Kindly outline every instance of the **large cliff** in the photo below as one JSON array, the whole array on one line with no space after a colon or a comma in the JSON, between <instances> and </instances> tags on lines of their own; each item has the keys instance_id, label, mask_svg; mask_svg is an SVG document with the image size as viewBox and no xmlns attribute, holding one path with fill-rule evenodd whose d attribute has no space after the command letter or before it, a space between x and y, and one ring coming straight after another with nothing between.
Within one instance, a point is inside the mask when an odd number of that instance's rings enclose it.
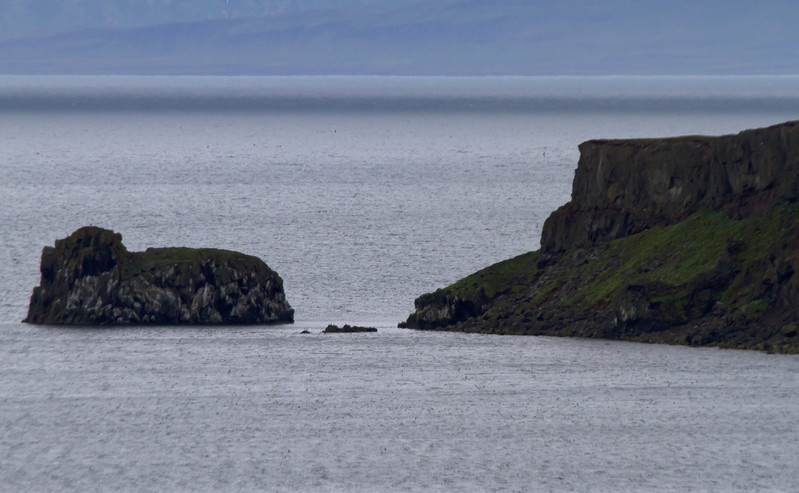
<instances>
[{"instance_id":1,"label":"large cliff","mask_svg":"<svg viewBox=\"0 0 799 493\"><path fill-rule=\"evenodd\" d=\"M258 258L226 250L178 248L151 248L143 252L129 252L122 243L121 235L112 231L95 227L83 227L64 239L57 240L54 247L44 247L41 261L41 284L33 290L26 323L45 324L99 325L164 324L263 324L293 321L293 310L286 301L281 278Z\"/></svg>"},{"instance_id":2,"label":"large cliff","mask_svg":"<svg viewBox=\"0 0 799 493\"><path fill-rule=\"evenodd\" d=\"M599 140L582 143L570 201L550 215L543 228L540 250L493 265L452 285L416 299L416 311L401 325L409 328L519 334L563 335L799 352L799 122L788 123L719 137L696 136L641 140Z\"/></svg>"}]
</instances>

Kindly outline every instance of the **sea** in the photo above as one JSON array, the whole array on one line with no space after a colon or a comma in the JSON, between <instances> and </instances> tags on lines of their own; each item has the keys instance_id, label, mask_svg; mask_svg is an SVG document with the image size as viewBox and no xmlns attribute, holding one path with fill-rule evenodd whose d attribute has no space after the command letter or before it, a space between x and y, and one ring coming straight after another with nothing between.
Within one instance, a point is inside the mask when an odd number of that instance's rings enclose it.
<instances>
[{"instance_id":1,"label":"sea","mask_svg":"<svg viewBox=\"0 0 799 493\"><path fill-rule=\"evenodd\" d=\"M0 491L799 491L799 356L582 339L420 332L395 328L413 310L415 298L498 261L538 248L542 225L551 212L568 201L580 143L589 139L729 134L799 118L799 76L662 77L254 77L0 76ZM128 250L173 246L224 248L258 256L280 274L297 320L289 325L221 327L64 327L23 325L31 292L38 283L41 249L87 224L119 231ZM321 334L329 323L376 326L373 334Z\"/></svg>"}]
</instances>

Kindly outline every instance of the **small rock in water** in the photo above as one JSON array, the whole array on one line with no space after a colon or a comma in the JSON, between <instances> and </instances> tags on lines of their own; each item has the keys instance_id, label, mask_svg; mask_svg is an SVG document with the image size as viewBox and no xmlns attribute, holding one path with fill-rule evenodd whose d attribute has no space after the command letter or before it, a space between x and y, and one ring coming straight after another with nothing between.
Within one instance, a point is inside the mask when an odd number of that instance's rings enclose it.
<instances>
[{"instance_id":1,"label":"small rock in water","mask_svg":"<svg viewBox=\"0 0 799 493\"><path fill-rule=\"evenodd\" d=\"M323 333L345 333L368 332L377 332L377 329L372 327L351 326L347 324L341 327L331 324L324 329Z\"/></svg>"}]
</instances>

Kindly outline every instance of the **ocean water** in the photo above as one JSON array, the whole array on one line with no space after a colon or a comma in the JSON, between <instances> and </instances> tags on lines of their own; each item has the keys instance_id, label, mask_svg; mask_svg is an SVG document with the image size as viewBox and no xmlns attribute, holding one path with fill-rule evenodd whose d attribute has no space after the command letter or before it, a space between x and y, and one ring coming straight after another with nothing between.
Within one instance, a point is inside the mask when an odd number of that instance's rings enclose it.
<instances>
[{"instance_id":1,"label":"ocean water","mask_svg":"<svg viewBox=\"0 0 799 493\"><path fill-rule=\"evenodd\" d=\"M798 489L799 358L794 356L570 339L422 333L393 328L412 311L414 298L497 261L537 248L543 220L568 199L580 142L588 139L731 133L799 118L799 77L367 78L0 77L0 485L17 490L513 491L682 490L790 491ZM201 246L232 249L259 256L281 274L297 323L285 326L80 329L21 325L38 272L41 248L89 223L116 230L131 251L156 246ZM377 326L378 334L320 335L328 322Z\"/></svg>"}]
</instances>

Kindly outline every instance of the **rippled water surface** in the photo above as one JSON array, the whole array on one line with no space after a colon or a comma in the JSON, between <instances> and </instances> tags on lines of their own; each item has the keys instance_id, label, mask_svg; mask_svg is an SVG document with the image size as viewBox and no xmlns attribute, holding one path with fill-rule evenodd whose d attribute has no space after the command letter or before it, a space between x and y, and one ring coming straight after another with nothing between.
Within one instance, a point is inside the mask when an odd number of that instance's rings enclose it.
<instances>
[{"instance_id":1,"label":"rippled water surface","mask_svg":"<svg viewBox=\"0 0 799 493\"><path fill-rule=\"evenodd\" d=\"M799 118L799 78L403 79L375 78L36 78L0 77L0 482L9 490L448 490L798 490L799 359L793 356L594 341L409 332L392 328L412 310L414 298L494 262L537 248L542 223L552 210L568 200L579 143L590 138L728 133ZM71 329L22 325L30 292L37 283L40 248L88 223L120 231L129 250L174 245L228 248L259 256L281 274L298 323L281 327ZM321 335L328 322L377 325L378 334Z\"/></svg>"}]
</instances>

